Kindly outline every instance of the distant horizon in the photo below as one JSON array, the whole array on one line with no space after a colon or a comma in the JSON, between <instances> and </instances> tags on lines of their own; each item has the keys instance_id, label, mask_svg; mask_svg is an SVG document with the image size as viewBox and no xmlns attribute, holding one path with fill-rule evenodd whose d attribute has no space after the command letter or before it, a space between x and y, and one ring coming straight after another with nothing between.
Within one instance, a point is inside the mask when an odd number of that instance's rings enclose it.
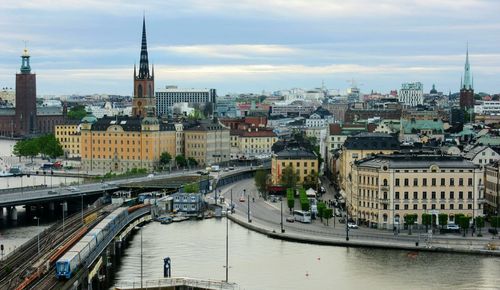
<instances>
[{"instance_id":1,"label":"distant horizon","mask_svg":"<svg viewBox=\"0 0 500 290\"><path fill-rule=\"evenodd\" d=\"M155 64L155 88L172 84L184 88L215 88L220 94L270 92L294 88L314 89L324 83L326 88L343 91L350 87L350 80L356 80L362 93L374 91L383 93L401 89L401 83L419 81L424 84L424 92L429 92L433 83L442 93L457 92L463 75L467 43L476 92L499 94L498 79L500 72L500 33L500 20L495 13L500 10L500 2L492 0L444 0L440 1L362 0L343 1L331 0L243 0L239 1L219 0L200 2L196 0L146 1L139 3L129 0L111 0L103 2L92 0L58 0L50 2L35 0L4 0L0 5L0 39L0 87L15 88L15 73L19 71L25 41L31 56L31 69L37 76L37 95L88 95L95 94L132 95L133 67L139 60L143 11L145 11L148 46L150 64Z\"/></svg>"}]
</instances>

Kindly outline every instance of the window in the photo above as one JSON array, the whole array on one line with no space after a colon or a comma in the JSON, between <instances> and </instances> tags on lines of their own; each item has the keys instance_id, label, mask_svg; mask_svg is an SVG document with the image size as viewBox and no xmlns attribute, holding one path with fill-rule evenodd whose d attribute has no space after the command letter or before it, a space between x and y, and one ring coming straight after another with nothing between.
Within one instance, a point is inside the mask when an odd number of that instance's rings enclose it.
<instances>
[{"instance_id":1,"label":"window","mask_svg":"<svg viewBox=\"0 0 500 290\"><path fill-rule=\"evenodd\" d=\"M399 192L395 192L395 199L399 199L400 197Z\"/></svg>"},{"instance_id":2,"label":"window","mask_svg":"<svg viewBox=\"0 0 500 290\"><path fill-rule=\"evenodd\" d=\"M408 210L408 204L405 204L404 207L405 210Z\"/></svg>"},{"instance_id":3,"label":"window","mask_svg":"<svg viewBox=\"0 0 500 290\"><path fill-rule=\"evenodd\" d=\"M404 186L409 186L409 180L410 179L406 178L404 180Z\"/></svg>"},{"instance_id":4,"label":"window","mask_svg":"<svg viewBox=\"0 0 500 290\"><path fill-rule=\"evenodd\" d=\"M468 199L472 199L472 192L469 191L468 194Z\"/></svg>"},{"instance_id":5,"label":"window","mask_svg":"<svg viewBox=\"0 0 500 290\"><path fill-rule=\"evenodd\" d=\"M445 179L446 178L441 178L441 186L446 186Z\"/></svg>"},{"instance_id":6,"label":"window","mask_svg":"<svg viewBox=\"0 0 500 290\"><path fill-rule=\"evenodd\" d=\"M464 185L463 178L459 178L459 186L463 186Z\"/></svg>"},{"instance_id":7,"label":"window","mask_svg":"<svg viewBox=\"0 0 500 290\"><path fill-rule=\"evenodd\" d=\"M442 199L445 199L445 193L443 190L440 195L441 200Z\"/></svg>"},{"instance_id":8,"label":"window","mask_svg":"<svg viewBox=\"0 0 500 290\"><path fill-rule=\"evenodd\" d=\"M414 210L417 210L418 209L418 205L416 204L414 204L413 207Z\"/></svg>"},{"instance_id":9,"label":"window","mask_svg":"<svg viewBox=\"0 0 500 290\"><path fill-rule=\"evenodd\" d=\"M427 199L427 192L423 191L425 192L422 192L422 199Z\"/></svg>"},{"instance_id":10,"label":"window","mask_svg":"<svg viewBox=\"0 0 500 290\"><path fill-rule=\"evenodd\" d=\"M468 186L472 186L473 182L472 183L472 178L468 178Z\"/></svg>"},{"instance_id":11,"label":"window","mask_svg":"<svg viewBox=\"0 0 500 290\"><path fill-rule=\"evenodd\" d=\"M436 199L436 192L431 192L431 199Z\"/></svg>"},{"instance_id":12,"label":"window","mask_svg":"<svg viewBox=\"0 0 500 290\"><path fill-rule=\"evenodd\" d=\"M454 192L452 191L450 191L450 199L454 199Z\"/></svg>"},{"instance_id":13,"label":"window","mask_svg":"<svg viewBox=\"0 0 500 290\"><path fill-rule=\"evenodd\" d=\"M472 204L468 204L468 208L469 210L472 209Z\"/></svg>"},{"instance_id":14,"label":"window","mask_svg":"<svg viewBox=\"0 0 500 290\"><path fill-rule=\"evenodd\" d=\"M445 204L441 204L440 206L441 210L444 210L445 208Z\"/></svg>"},{"instance_id":15,"label":"window","mask_svg":"<svg viewBox=\"0 0 500 290\"><path fill-rule=\"evenodd\" d=\"M400 179L398 178L396 178L395 182L395 186L400 186Z\"/></svg>"},{"instance_id":16,"label":"window","mask_svg":"<svg viewBox=\"0 0 500 290\"><path fill-rule=\"evenodd\" d=\"M413 199L418 199L418 192L414 192L413 195Z\"/></svg>"},{"instance_id":17,"label":"window","mask_svg":"<svg viewBox=\"0 0 500 290\"><path fill-rule=\"evenodd\" d=\"M404 199L408 199L408 194L409 196L408 192L404 192Z\"/></svg>"},{"instance_id":18,"label":"window","mask_svg":"<svg viewBox=\"0 0 500 290\"><path fill-rule=\"evenodd\" d=\"M463 199L463 193L461 190L459 193L459 199Z\"/></svg>"},{"instance_id":19,"label":"window","mask_svg":"<svg viewBox=\"0 0 500 290\"><path fill-rule=\"evenodd\" d=\"M427 186L427 178L423 178L422 183L423 186Z\"/></svg>"},{"instance_id":20,"label":"window","mask_svg":"<svg viewBox=\"0 0 500 290\"><path fill-rule=\"evenodd\" d=\"M388 184L388 183L387 179L384 179L383 184L385 186L389 185Z\"/></svg>"},{"instance_id":21,"label":"window","mask_svg":"<svg viewBox=\"0 0 500 290\"><path fill-rule=\"evenodd\" d=\"M413 180L413 186L418 186L418 180L419 179L415 178Z\"/></svg>"},{"instance_id":22,"label":"window","mask_svg":"<svg viewBox=\"0 0 500 290\"><path fill-rule=\"evenodd\" d=\"M399 210L399 204L396 204L395 207L396 210Z\"/></svg>"},{"instance_id":23,"label":"window","mask_svg":"<svg viewBox=\"0 0 500 290\"><path fill-rule=\"evenodd\" d=\"M436 204L432 204L431 207L431 209L436 209Z\"/></svg>"},{"instance_id":24,"label":"window","mask_svg":"<svg viewBox=\"0 0 500 290\"><path fill-rule=\"evenodd\" d=\"M459 204L459 209L463 209L463 204Z\"/></svg>"},{"instance_id":25,"label":"window","mask_svg":"<svg viewBox=\"0 0 500 290\"><path fill-rule=\"evenodd\" d=\"M422 207L422 209L426 210L427 208L427 204L423 204Z\"/></svg>"},{"instance_id":26,"label":"window","mask_svg":"<svg viewBox=\"0 0 500 290\"><path fill-rule=\"evenodd\" d=\"M435 186L436 186L436 178L432 178L431 182L433 183L430 185Z\"/></svg>"},{"instance_id":27,"label":"window","mask_svg":"<svg viewBox=\"0 0 500 290\"><path fill-rule=\"evenodd\" d=\"M450 178L450 186L454 186L454 178Z\"/></svg>"},{"instance_id":28,"label":"window","mask_svg":"<svg viewBox=\"0 0 500 290\"><path fill-rule=\"evenodd\" d=\"M453 210L454 208L454 204L450 204L450 210Z\"/></svg>"}]
</instances>

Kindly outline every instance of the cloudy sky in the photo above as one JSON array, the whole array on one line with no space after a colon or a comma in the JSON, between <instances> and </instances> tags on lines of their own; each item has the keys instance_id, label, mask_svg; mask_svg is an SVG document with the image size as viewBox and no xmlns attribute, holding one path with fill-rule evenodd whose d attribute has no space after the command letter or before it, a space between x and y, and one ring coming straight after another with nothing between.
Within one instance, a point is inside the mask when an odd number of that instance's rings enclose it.
<instances>
[{"instance_id":1,"label":"cloudy sky","mask_svg":"<svg viewBox=\"0 0 500 290\"><path fill-rule=\"evenodd\" d=\"M422 81L427 92L434 82L438 90L456 92L459 86L465 58L467 40L476 91L500 92L500 0L247 0L40 0L0 0L0 87L15 85L15 73L19 70L21 53L26 39L32 58L32 70L37 73L38 94L106 93L131 95L133 66L139 60L142 17L145 11L146 17L150 61L155 64L156 89L173 84L183 87L209 87L218 89L219 95L230 92L262 92L296 87L309 88L320 87L323 80L327 88L345 90L353 78L365 93L372 90L384 92L401 87L401 82Z\"/></svg>"}]
</instances>

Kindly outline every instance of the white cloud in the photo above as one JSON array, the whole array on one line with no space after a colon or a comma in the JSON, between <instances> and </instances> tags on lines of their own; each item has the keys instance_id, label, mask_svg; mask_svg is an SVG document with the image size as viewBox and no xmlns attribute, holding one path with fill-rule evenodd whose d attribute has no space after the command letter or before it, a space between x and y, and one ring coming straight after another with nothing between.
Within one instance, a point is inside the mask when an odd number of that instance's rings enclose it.
<instances>
[{"instance_id":1,"label":"white cloud","mask_svg":"<svg viewBox=\"0 0 500 290\"><path fill-rule=\"evenodd\" d=\"M203 45L173 46L164 46L152 47L151 51L161 51L183 55L208 58L233 58L242 59L256 57L273 57L286 55L290 56L299 53L299 50L288 46L271 44L201 44Z\"/></svg>"}]
</instances>

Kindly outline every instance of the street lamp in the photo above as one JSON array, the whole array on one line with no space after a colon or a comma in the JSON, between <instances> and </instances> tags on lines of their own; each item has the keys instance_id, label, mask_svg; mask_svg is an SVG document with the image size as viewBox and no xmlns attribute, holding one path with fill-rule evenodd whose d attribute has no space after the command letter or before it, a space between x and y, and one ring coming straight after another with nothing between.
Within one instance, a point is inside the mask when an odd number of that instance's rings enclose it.
<instances>
[{"instance_id":1,"label":"street lamp","mask_svg":"<svg viewBox=\"0 0 500 290\"><path fill-rule=\"evenodd\" d=\"M39 237L40 233L39 229L39 225L40 217L39 219L36 215L34 218L34 220L37 220L37 238L38 254L39 257L40 253L40 239Z\"/></svg>"},{"instance_id":2,"label":"street lamp","mask_svg":"<svg viewBox=\"0 0 500 290\"><path fill-rule=\"evenodd\" d=\"M226 263L225 267L226 273L225 281L227 284L228 280L228 270L229 266L228 265L228 220L229 210L226 210Z\"/></svg>"},{"instance_id":3,"label":"street lamp","mask_svg":"<svg viewBox=\"0 0 500 290\"><path fill-rule=\"evenodd\" d=\"M285 231L283 221L283 198L281 198L281 220L280 224L281 228L281 233L284 233Z\"/></svg>"},{"instance_id":4,"label":"street lamp","mask_svg":"<svg viewBox=\"0 0 500 290\"><path fill-rule=\"evenodd\" d=\"M248 193L247 200L247 206L248 204L247 211L247 218L249 223L253 222L252 221L250 217L250 198ZM244 193L244 197L246 194L246 189L243 189Z\"/></svg>"}]
</instances>

